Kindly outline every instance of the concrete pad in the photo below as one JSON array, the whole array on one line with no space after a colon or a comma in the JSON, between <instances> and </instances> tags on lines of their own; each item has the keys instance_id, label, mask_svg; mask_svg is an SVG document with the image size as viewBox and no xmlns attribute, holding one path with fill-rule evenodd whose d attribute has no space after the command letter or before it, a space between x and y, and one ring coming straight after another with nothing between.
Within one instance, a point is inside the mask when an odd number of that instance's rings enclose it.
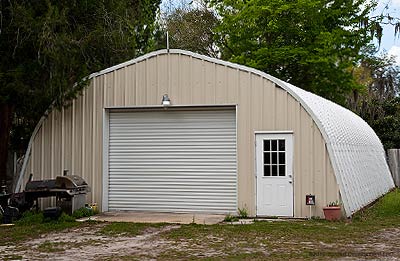
<instances>
[{"instance_id":1,"label":"concrete pad","mask_svg":"<svg viewBox=\"0 0 400 261\"><path fill-rule=\"evenodd\" d=\"M105 212L91 217L90 220L102 221L113 222L126 222L149 223L163 223L186 224L194 223L199 224L207 224L207 225L220 223L225 219L225 215L214 214L194 213L171 213L149 212L143 212L121 211L116 211L114 212Z\"/></svg>"}]
</instances>

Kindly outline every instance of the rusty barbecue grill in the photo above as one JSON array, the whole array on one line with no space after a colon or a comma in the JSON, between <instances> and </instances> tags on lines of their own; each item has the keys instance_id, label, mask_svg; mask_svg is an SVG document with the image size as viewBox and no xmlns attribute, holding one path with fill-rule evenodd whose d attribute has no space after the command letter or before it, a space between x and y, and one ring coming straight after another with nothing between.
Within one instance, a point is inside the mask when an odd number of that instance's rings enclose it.
<instances>
[{"instance_id":1,"label":"rusty barbecue grill","mask_svg":"<svg viewBox=\"0 0 400 261\"><path fill-rule=\"evenodd\" d=\"M68 214L72 214L76 210L85 206L86 200L86 194L90 192L90 188L83 178L73 175L57 176L56 179L44 180L38 180L32 181L32 174L26 185L24 192L12 194L10 198L10 206L18 208L21 213L33 207L35 202L38 209L38 198L56 197L56 206L59 207Z\"/></svg>"}]
</instances>

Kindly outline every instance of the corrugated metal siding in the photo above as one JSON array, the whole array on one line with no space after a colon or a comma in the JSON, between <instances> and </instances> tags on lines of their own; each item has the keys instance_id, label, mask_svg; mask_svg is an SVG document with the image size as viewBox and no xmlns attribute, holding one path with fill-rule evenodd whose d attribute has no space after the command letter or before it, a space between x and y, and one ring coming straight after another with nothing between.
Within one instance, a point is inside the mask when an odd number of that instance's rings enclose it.
<instances>
[{"instance_id":1,"label":"corrugated metal siding","mask_svg":"<svg viewBox=\"0 0 400 261\"><path fill-rule=\"evenodd\" d=\"M92 113L93 106L83 106L82 96L78 97L71 106L64 110L64 126L54 132L62 132L64 148L62 167L73 173L80 174L89 179L92 191L87 201L102 204L102 164L103 108L118 106L160 105L162 94L168 93L174 105L207 104L238 104L238 130L237 146L238 162L238 206L247 208L250 214L255 214L255 176L254 131L294 130L294 172L295 216L307 216L310 210L304 204L304 194L316 194L317 203L315 215L322 215L322 208L327 202L339 199L338 188L322 135L310 116L292 96L269 80L248 71L219 64L183 54L174 53L149 56L138 62L118 69L118 73L111 71L92 78L91 86L95 91L87 91L82 95L89 98L84 104L95 101L95 117L91 120L94 124L83 123L82 117L83 111L88 110ZM41 151L46 139L51 139L52 127L50 123L51 113L35 138L32 150L31 168L36 179L44 177L48 178L63 174L61 169L55 165L54 173L50 173L49 168L44 168L44 163L50 159L54 150L47 148ZM85 170L82 169L82 150L87 156L84 163ZM126 81L114 78L115 74L117 78L125 77ZM56 141L53 146L61 147ZM320 159L314 155L321 155ZM61 123L57 121L54 126Z\"/></svg>"},{"instance_id":2,"label":"corrugated metal siding","mask_svg":"<svg viewBox=\"0 0 400 261\"><path fill-rule=\"evenodd\" d=\"M109 210L140 210L184 212L213 212L220 213L235 212L237 208L236 141L236 119L235 111L218 110L214 111L174 111L169 110L154 112L110 112L109 125L109 175L108 194Z\"/></svg>"}]
</instances>

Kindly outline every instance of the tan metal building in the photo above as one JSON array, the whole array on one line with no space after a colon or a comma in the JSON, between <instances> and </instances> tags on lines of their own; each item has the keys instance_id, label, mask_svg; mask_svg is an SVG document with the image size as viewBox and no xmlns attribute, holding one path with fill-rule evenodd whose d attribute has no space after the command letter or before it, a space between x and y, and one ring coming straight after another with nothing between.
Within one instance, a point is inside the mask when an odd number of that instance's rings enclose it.
<instances>
[{"instance_id":1,"label":"tan metal building","mask_svg":"<svg viewBox=\"0 0 400 261\"><path fill-rule=\"evenodd\" d=\"M348 216L386 192L393 186L381 143L370 127L356 115L337 105L257 70L181 50L160 50L91 75L90 84L71 106L60 111L53 110L43 117L32 135L16 190L21 190L31 172L35 179L55 178L66 170L73 174L82 176L93 188L88 197L88 203L98 203L102 211L116 210L225 213L233 213L244 207L250 215L307 217L311 214L305 203L305 195L315 195L316 203L311 210L312 216L323 216L321 208L331 201L341 200Z\"/></svg>"}]
</instances>

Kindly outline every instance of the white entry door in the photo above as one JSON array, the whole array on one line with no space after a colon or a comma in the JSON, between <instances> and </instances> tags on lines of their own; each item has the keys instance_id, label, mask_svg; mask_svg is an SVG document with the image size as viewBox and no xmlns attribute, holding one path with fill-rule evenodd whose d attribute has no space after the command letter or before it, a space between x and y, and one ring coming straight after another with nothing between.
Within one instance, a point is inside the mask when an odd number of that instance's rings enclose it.
<instances>
[{"instance_id":1,"label":"white entry door","mask_svg":"<svg viewBox=\"0 0 400 261\"><path fill-rule=\"evenodd\" d=\"M257 183L257 215L262 216L293 216L293 174L292 170L293 156L293 139L292 134L281 133L283 134L276 133L272 134L256 134L256 149Z\"/></svg>"}]
</instances>

